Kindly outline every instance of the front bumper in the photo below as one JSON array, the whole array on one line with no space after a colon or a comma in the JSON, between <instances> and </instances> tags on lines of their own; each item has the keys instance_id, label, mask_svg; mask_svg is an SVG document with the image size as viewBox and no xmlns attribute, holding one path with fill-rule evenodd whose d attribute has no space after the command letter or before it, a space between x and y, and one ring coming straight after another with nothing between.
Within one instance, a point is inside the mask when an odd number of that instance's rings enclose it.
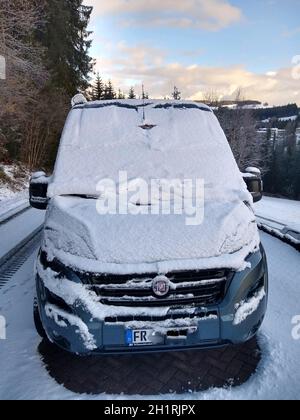
<instances>
[{"instance_id":1,"label":"front bumper","mask_svg":"<svg viewBox=\"0 0 300 420\"><path fill-rule=\"evenodd\" d=\"M143 328L157 330L160 337L159 344L155 345L138 347L131 347L126 344L126 332L130 323L108 323L92 318L90 311L80 302L80 298L72 305L68 305L64 299L50 292L45 285L42 273L36 274L37 294L40 314L42 323L50 341L69 352L82 355L99 354L111 354L141 352L159 352L185 350L197 348L209 348L245 342L252 338L258 331L263 321L267 309L268 291L268 272L265 252L261 246L259 251L253 254L248 258L251 268L235 273L228 288L224 299L219 305L207 308L197 307L193 308L195 317L189 321L184 314L183 310L182 320L178 319L175 325L168 327L168 323L149 322ZM182 337L179 331L185 331L186 335ZM177 336L172 333L175 331L179 332ZM138 329L143 329L141 325Z\"/></svg>"}]
</instances>

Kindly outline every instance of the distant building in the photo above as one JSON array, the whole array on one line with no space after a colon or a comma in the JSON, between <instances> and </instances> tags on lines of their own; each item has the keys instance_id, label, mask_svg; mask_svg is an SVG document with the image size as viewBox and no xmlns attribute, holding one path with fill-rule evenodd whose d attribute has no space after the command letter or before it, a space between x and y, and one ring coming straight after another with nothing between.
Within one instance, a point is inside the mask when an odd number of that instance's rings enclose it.
<instances>
[{"instance_id":1,"label":"distant building","mask_svg":"<svg viewBox=\"0 0 300 420\"><path fill-rule=\"evenodd\" d=\"M211 100L195 101L197 102L201 102L206 104L216 109L220 108L221 107L230 109L234 110L238 108L249 109L253 109L253 110L262 108L264 107L261 102L254 100L241 100L243 101L230 100L214 99L216 100Z\"/></svg>"},{"instance_id":2,"label":"distant building","mask_svg":"<svg viewBox=\"0 0 300 420\"><path fill-rule=\"evenodd\" d=\"M274 133L276 141L276 145L282 145L284 142L286 138L286 130L284 129L274 129L275 132Z\"/></svg>"},{"instance_id":3,"label":"distant building","mask_svg":"<svg viewBox=\"0 0 300 420\"><path fill-rule=\"evenodd\" d=\"M268 131L268 129L264 128L260 128L262 129L258 129L257 132L258 139L263 142L267 139Z\"/></svg>"},{"instance_id":4,"label":"distant building","mask_svg":"<svg viewBox=\"0 0 300 420\"><path fill-rule=\"evenodd\" d=\"M274 148L281 147L283 147L286 152L288 147L287 144L288 140L288 136L286 130L284 129L272 128L270 129L266 128L262 128L257 130L257 132L258 140L262 142L266 141L268 136L270 135L269 140L274 146ZM300 152L300 127L296 129L296 147Z\"/></svg>"},{"instance_id":5,"label":"distant building","mask_svg":"<svg viewBox=\"0 0 300 420\"><path fill-rule=\"evenodd\" d=\"M272 128L270 129L266 128L262 128L258 130L257 131L258 139L262 141L266 141L267 140L267 136L271 136L270 137L269 141L273 143L275 148L284 144L286 137L286 130L284 129ZM300 133L299 131L299 135L300 137Z\"/></svg>"},{"instance_id":6,"label":"distant building","mask_svg":"<svg viewBox=\"0 0 300 420\"><path fill-rule=\"evenodd\" d=\"M300 149L300 127L296 129L296 146L299 151Z\"/></svg>"}]
</instances>

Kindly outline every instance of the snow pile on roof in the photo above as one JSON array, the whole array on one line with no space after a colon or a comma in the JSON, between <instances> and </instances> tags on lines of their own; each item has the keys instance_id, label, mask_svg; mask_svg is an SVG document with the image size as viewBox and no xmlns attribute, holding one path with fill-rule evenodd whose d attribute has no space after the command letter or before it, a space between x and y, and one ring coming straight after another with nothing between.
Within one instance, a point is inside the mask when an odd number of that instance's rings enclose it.
<instances>
[{"instance_id":1,"label":"snow pile on roof","mask_svg":"<svg viewBox=\"0 0 300 420\"><path fill-rule=\"evenodd\" d=\"M232 201L238 199L249 200L249 196L225 136L212 110L205 105L188 102L168 101L146 101L145 112L147 124L154 127L148 130L140 128L144 123L142 101L106 101L104 102L94 102L75 106L70 113L63 133L53 178L48 191L49 198L59 195L82 194L98 196L97 185L101 180L108 178L118 181L120 171L127 171L129 180L141 178L147 181L154 179L204 179L207 199Z\"/></svg>"},{"instance_id":2,"label":"snow pile on roof","mask_svg":"<svg viewBox=\"0 0 300 420\"><path fill-rule=\"evenodd\" d=\"M298 120L296 119L300 116L299 115L296 115L292 116L279 118L279 121L284 121L282 122L289 121L291 120L292 121Z\"/></svg>"}]
</instances>

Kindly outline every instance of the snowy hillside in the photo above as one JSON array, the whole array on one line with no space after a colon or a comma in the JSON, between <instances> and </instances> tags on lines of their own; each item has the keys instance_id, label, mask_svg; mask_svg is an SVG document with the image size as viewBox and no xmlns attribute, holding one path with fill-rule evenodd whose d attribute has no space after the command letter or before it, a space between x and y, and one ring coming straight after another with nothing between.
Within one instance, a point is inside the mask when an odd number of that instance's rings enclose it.
<instances>
[{"instance_id":1,"label":"snowy hillside","mask_svg":"<svg viewBox=\"0 0 300 420\"><path fill-rule=\"evenodd\" d=\"M1 201L15 197L15 195L27 189L28 187L29 173L30 172L23 167L15 164L13 165L8 165L0 164L0 201Z\"/></svg>"},{"instance_id":2,"label":"snowy hillside","mask_svg":"<svg viewBox=\"0 0 300 420\"><path fill-rule=\"evenodd\" d=\"M6 213L15 208L18 207L28 201L28 191L29 171L20 166L16 165L0 165L0 215Z\"/></svg>"}]
</instances>

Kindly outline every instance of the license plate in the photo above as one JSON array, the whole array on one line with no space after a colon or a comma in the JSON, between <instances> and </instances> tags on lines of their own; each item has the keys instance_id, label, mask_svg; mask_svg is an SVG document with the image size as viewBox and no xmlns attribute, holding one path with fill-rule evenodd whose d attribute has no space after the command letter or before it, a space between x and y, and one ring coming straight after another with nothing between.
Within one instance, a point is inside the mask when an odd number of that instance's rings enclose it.
<instances>
[{"instance_id":1,"label":"license plate","mask_svg":"<svg viewBox=\"0 0 300 420\"><path fill-rule=\"evenodd\" d=\"M126 344L130 346L136 346L151 345L155 344L153 339L154 337L153 330L127 330L126 333Z\"/></svg>"}]
</instances>

